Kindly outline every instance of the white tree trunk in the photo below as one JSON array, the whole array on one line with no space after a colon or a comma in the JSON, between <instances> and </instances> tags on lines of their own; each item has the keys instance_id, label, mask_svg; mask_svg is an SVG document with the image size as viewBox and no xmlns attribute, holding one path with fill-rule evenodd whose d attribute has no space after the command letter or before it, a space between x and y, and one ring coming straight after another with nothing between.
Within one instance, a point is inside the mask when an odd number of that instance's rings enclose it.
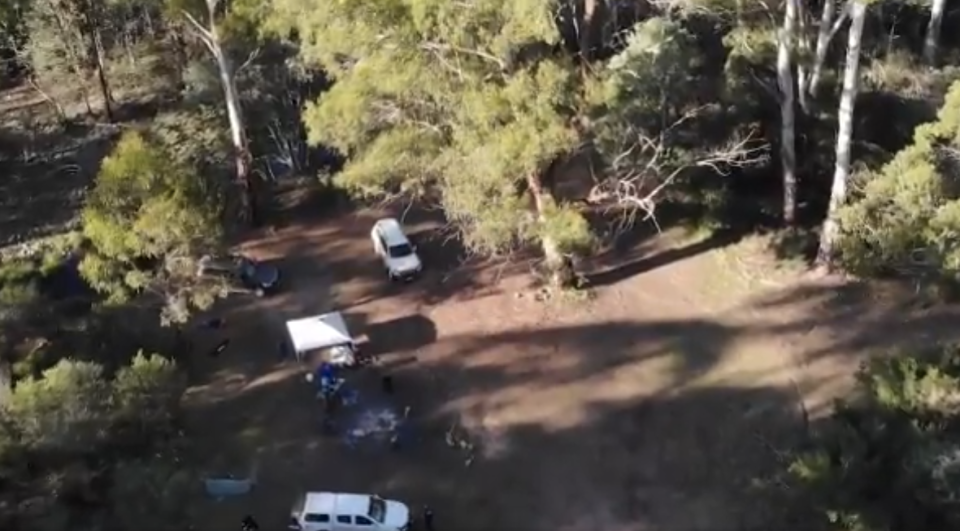
<instances>
[{"instance_id":1,"label":"white tree trunk","mask_svg":"<svg viewBox=\"0 0 960 531\"><path fill-rule=\"evenodd\" d=\"M231 140L234 150L237 183L241 188L241 212L246 221L255 222L256 215L254 211L251 177L251 155L245 129L242 106L236 85L233 66L217 40L217 53L215 53L226 105L229 124L231 132ZM217 36L215 28L211 26L211 33L216 41Z\"/></svg>"},{"instance_id":2,"label":"white tree trunk","mask_svg":"<svg viewBox=\"0 0 960 531\"><path fill-rule=\"evenodd\" d=\"M806 115L809 111L807 93L805 89L808 85L810 74L810 42L809 29L807 23L808 18L807 11L807 7L802 0L788 0L788 4L792 2L795 6L796 18L797 20L795 34L797 39L796 48L799 52L794 54L794 61L796 62L797 76L796 84L798 103Z\"/></svg>"},{"instance_id":3,"label":"white tree trunk","mask_svg":"<svg viewBox=\"0 0 960 531\"><path fill-rule=\"evenodd\" d=\"M569 286L574 280L574 274L572 262L565 256L554 238L547 233L540 236L540 244L544 257L545 273L549 284L555 287ZM532 198L537 221L542 224L546 222L546 214L548 207L554 200L549 191L544 189L541 175L532 173L527 176L528 187Z\"/></svg>"},{"instance_id":4,"label":"white tree trunk","mask_svg":"<svg viewBox=\"0 0 960 531\"><path fill-rule=\"evenodd\" d=\"M597 11L599 8L599 0L585 0L583 3L583 13L579 30L579 43L581 58L583 61L588 62L592 60L593 56L595 38L594 34L597 23Z\"/></svg>"},{"instance_id":5,"label":"white tree trunk","mask_svg":"<svg viewBox=\"0 0 960 531\"><path fill-rule=\"evenodd\" d=\"M793 74L793 49L797 18L797 5L800 0L787 0L782 25L778 37L777 73L780 95L781 125L781 144L780 151L782 167L783 199L783 222L789 226L795 224L796 214L796 186L795 125L795 88Z\"/></svg>"},{"instance_id":6,"label":"white tree trunk","mask_svg":"<svg viewBox=\"0 0 960 531\"><path fill-rule=\"evenodd\" d=\"M924 60L931 65L935 63L938 50L941 25L945 7L946 0L932 0L931 13L927 28L924 45L923 54Z\"/></svg>"},{"instance_id":7,"label":"white tree trunk","mask_svg":"<svg viewBox=\"0 0 960 531\"><path fill-rule=\"evenodd\" d=\"M818 91L823 69L830 43L833 37L839 29L845 18L847 10L845 8L841 16L834 22L834 15L836 7L836 0L824 0L818 31L818 35L811 75L810 75L806 89L811 97L816 97Z\"/></svg>"},{"instance_id":8,"label":"white tree trunk","mask_svg":"<svg viewBox=\"0 0 960 531\"><path fill-rule=\"evenodd\" d=\"M248 149L243 117L242 107L236 87L232 65L225 53L221 49L216 55L220 78L224 94L233 147L238 152L244 152Z\"/></svg>"},{"instance_id":9,"label":"white tree trunk","mask_svg":"<svg viewBox=\"0 0 960 531\"><path fill-rule=\"evenodd\" d=\"M840 228L837 219L837 211L845 203L850 170L852 137L853 133L855 104L858 93L860 51L863 28L867 6L863 0L852 0L850 7L851 24L849 28L847 50L843 79L843 87L838 115L839 124L836 147L836 163L827 215L821 233L817 259L817 264L828 269L833 266L836 252L835 247Z\"/></svg>"},{"instance_id":10,"label":"white tree trunk","mask_svg":"<svg viewBox=\"0 0 960 531\"><path fill-rule=\"evenodd\" d=\"M216 22L215 23L217 0L207 0L209 23L206 28L187 12L183 11L185 16L214 57L217 63L221 83L224 95L235 158L237 183L241 186L241 215L248 221L256 223L256 209L253 201L254 197L252 177L252 159L249 149L240 97L235 82L235 70L221 43Z\"/></svg>"}]
</instances>

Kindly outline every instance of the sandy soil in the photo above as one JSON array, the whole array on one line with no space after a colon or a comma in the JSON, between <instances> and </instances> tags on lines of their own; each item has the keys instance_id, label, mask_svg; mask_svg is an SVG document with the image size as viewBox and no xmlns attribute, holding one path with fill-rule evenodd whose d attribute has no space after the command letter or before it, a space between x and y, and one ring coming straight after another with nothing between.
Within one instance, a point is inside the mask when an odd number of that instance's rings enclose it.
<instances>
[{"instance_id":1,"label":"sandy soil","mask_svg":"<svg viewBox=\"0 0 960 531\"><path fill-rule=\"evenodd\" d=\"M872 347L948 338L952 311L913 311L866 287L802 277L764 261L755 241L694 241L676 232L624 244L586 265L595 284L588 299L561 296L539 301L523 264L485 264L460 260L429 223L409 223L429 270L418 283L390 286L373 256L366 233L376 216L371 213L347 213L322 219L291 222L246 241L244 249L262 259L276 260L285 272L286 289L273 299L234 301L221 310L230 326L199 340L214 343L225 333L233 343L219 359L197 359L198 381L189 398L205 471L243 473L255 464L259 483L254 493L242 499L199 504L198 528L208 531L235 529L242 514L251 512L272 528L283 524L294 494L304 489L373 492L436 509L439 530L674 531L768 530L775 508L765 506L751 486L776 466L776 448L786 448L804 428L804 410L815 419L848 383L852 371ZM318 407L295 368L277 358L285 319L332 309L344 310L353 329L382 360L362 381L390 372L396 380L398 405L411 407L415 439L399 451L352 449L320 432ZM445 437L453 425L472 446L471 450L449 448ZM361 381L362 393L375 393L375 385Z\"/></svg>"}]
</instances>

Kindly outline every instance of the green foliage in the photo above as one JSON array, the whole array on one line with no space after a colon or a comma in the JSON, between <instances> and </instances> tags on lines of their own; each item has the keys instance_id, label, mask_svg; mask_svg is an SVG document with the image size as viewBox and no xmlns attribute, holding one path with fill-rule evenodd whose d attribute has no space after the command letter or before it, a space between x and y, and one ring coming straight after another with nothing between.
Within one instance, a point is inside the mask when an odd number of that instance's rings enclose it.
<instances>
[{"instance_id":1,"label":"green foliage","mask_svg":"<svg viewBox=\"0 0 960 531\"><path fill-rule=\"evenodd\" d=\"M82 454L102 444L105 431L109 424L108 416L110 399L109 385L105 382L102 368L95 363L64 360L54 367L45 371L41 378L28 378L18 383L6 406L6 413L19 437L20 443L40 453L64 452L70 454Z\"/></svg>"},{"instance_id":2,"label":"green foliage","mask_svg":"<svg viewBox=\"0 0 960 531\"><path fill-rule=\"evenodd\" d=\"M206 177L194 180L197 189L192 191L210 205L220 204L223 185L217 176L222 175L229 164L231 149L226 117L222 105L200 105L193 107L159 114L150 125L149 137L162 147L164 155L171 156L179 167L195 169L195 172Z\"/></svg>"},{"instance_id":3,"label":"green foliage","mask_svg":"<svg viewBox=\"0 0 960 531\"><path fill-rule=\"evenodd\" d=\"M6 361L9 355L9 351L16 345L18 337L32 319L44 314L45 307L36 286L37 273L36 266L31 261L14 259L0 263L0 362Z\"/></svg>"},{"instance_id":4,"label":"green foliage","mask_svg":"<svg viewBox=\"0 0 960 531\"><path fill-rule=\"evenodd\" d=\"M20 381L0 411L0 466L7 486L17 485L0 493L0 505L11 510L1 516L12 516L27 528L60 531L71 529L67 525L81 517L88 522L122 522L121 528L136 528L136 522L150 521L155 529L175 529L184 524L182 516L188 477L175 466L178 411L176 404L182 391L182 376L173 363L159 356L142 354L111 378L99 364L65 359L38 377ZM77 499L93 503L96 508L75 509ZM139 426L150 425L150 430L130 430L132 420Z\"/></svg>"},{"instance_id":5,"label":"green foliage","mask_svg":"<svg viewBox=\"0 0 960 531\"><path fill-rule=\"evenodd\" d=\"M724 68L725 77L724 98L740 113L750 113L761 107L767 98L757 98L757 91L763 89L756 83L768 73L772 74L777 55L777 29L767 24L752 24L735 27L723 37L723 44L729 51ZM771 74L768 79L773 80ZM777 103L771 100L771 104Z\"/></svg>"},{"instance_id":6,"label":"green foliage","mask_svg":"<svg viewBox=\"0 0 960 531\"><path fill-rule=\"evenodd\" d=\"M531 239L543 239L553 227L583 232L550 236L565 243L589 241L585 223L568 222L539 225L523 193L530 179L539 180L552 162L574 151L580 138L572 124L579 81L572 63L546 52L561 39L553 19L556 3L547 1L516 2L487 0L467 9L447 3L428 0L407 3L388 0L367 0L360 2L277 2L269 24L275 31L296 31L301 41L301 56L306 62L322 67L337 80L331 89L303 113L311 143L333 146L350 158L339 179L360 195L419 194L436 188L448 217L459 225L470 248L494 254ZM564 219L578 215L573 210L566 210Z\"/></svg>"},{"instance_id":7,"label":"green foliage","mask_svg":"<svg viewBox=\"0 0 960 531\"><path fill-rule=\"evenodd\" d=\"M111 302L126 301L132 294L145 292L161 296L174 311L167 315L175 320L185 319L188 308L209 305L215 293L198 287L194 259L218 245L220 233L215 209L210 204L201 181L182 161L190 156L181 152L170 153L162 144L137 133L127 133L119 142L113 153L104 160L83 212L83 230L91 248L81 263L81 272L94 288L107 295Z\"/></svg>"},{"instance_id":8,"label":"green foliage","mask_svg":"<svg viewBox=\"0 0 960 531\"><path fill-rule=\"evenodd\" d=\"M187 101L197 103L206 103L211 104L215 102L219 103L223 99L222 90L215 63L209 60L194 60L189 62L182 73L183 95Z\"/></svg>"},{"instance_id":9,"label":"green foliage","mask_svg":"<svg viewBox=\"0 0 960 531\"><path fill-rule=\"evenodd\" d=\"M30 310L38 301L39 295L35 285L31 282L26 283L11 283L3 285L0 289L0 322L19 322Z\"/></svg>"},{"instance_id":10,"label":"green foliage","mask_svg":"<svg viewBox=\"0 0 960 531\"><path fill-rule=\"evenodd\" d=\"M804 499L817 507L830 528L860 531L922 529L933 531L953 529L959 522L953 508L960 492L960 447L955 438L960 410L960 359L956 347L912 356L902 355L876 361L864 368L858 378L860 393L856 401L840 403L829 423L816 440L813 448L797 456L789 470Z\"/></svg>"},{"instance_id":11,"label":"green foliage","mask_svg":"<svg viewBox=\"0 0 960 531\"><path fill-rule=\"evenodd\" d=\"M62 4L53 0L37 0L31 3L26 21L30 36L27 50L31 65L35 68L38 75L79 74L83 66L81 62L84 55L83 35L80 31L81 21L81 14L77 11L75 3L67 2Z\"/></svg>"},{"instance_id":12,"label":"green foliage","mask_svg":"<svg viewBox=\"0 0 960 531\"><path fill-rule=\"evenodd\" d=\"M653 17L636 24L626 38L626 46L609 60L587 94L593 145L602 157L600 190L630 212L642 214L656 202L681 201L695 204L698 208L722 215L727 208L731 179L717 179L717 173L727 176L727 165L742 166L758 162L760 153L748 153L757 145L746 145L743 139L753 136L753 128L734 119L735 106L724 100L723 81L709 65L710 57L703 52L694 33L681 21L664 17ZM628 224L635 218L627 214Z\"/></svg>"},{"instance_id":13,"label":"green foliage","mask_svg":"<svg viewBox=\"0 0 960 531\"><path fill-rule=\"evenodd\" d=\"M840 244L842 261L847 268L858 273L871 274L894 270L953 279L960 268L960 249L954 236L960 228L960 185L956 154L960 148L960 83L955 83L949 92L936 122L919 127L914 134L914 143L901 151L879 173L868 172L859 176L860 189L856 197L840 213L842 236Z\"/></svg>"},{"instance_id":14,"label":"green foliage","mask_svg":"<svg viewBox=\"0 0 960 531\"><path fill-rule=\"evenodd\" d=\"M117 373L113 384L115 396L114 406L119 416L129 422L134 422L139 425L141 432L147 432L152 428L158 426L170 426L174 421L181 395L185 389L185 383L175 364L171 360L155 354L146 357L141 350L128 366L123 368Z\"/></svg>"},{"instance_id":15,"label":"green foliage","mask_svg":"<svg viewBox=\"0 0 960 531\"><path fill-rule=\"evenodd\" d=\"M17 258L11 258L0 262L0 286L6 286L14 284L20 284L28 282L34 279L37 273L37 265L31 259Z\"/></svg>"},{"instance_id":16,"label":"green foliage","mask_svg":"<svg viewBox=\"0 0 960 531\"><path fill-rule=\"evenodd\" d=\"M688 107L701 80L696 73L702 58L690 33L678 22L663 18L651 18L636 25L627 38L627 46L609 61L598 88L591 93L591 101L597 147L604 157L619 169L642 168L653 155L646 146L638 145L638 136L656 140L662 133L675 135L683 131L675 131L673 125L689 111Z\"/></svg>"},{"instance_id":17,"label":"green foliage","mask_svg":"<svg viewBox=\"0 0 960 531\"><path fill-rule=\"evenodd\" d=\"M142 526L146 517L151 523L151 529L158 531L178 531L189 527L191 498L197 496L195 489L199 479L175 464L146 458L141 460L122 462L112 472L112 487L109 493L109 498L112 502L110 517L111 523L122 529L135 529ZM148 515L163 515L155 520Z\"/></svg>"}]
</instances>

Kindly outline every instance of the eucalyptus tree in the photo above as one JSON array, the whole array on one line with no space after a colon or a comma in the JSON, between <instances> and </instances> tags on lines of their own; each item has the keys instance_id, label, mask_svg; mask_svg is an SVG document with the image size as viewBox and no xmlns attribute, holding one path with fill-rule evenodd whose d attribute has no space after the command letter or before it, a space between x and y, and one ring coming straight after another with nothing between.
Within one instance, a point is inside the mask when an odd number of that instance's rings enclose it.
<instances>
[{"instance_id":1,"label":"eucalyptus tree","mask_svg":"<svg viewBox=\"0 0 960 531\"><path fill-rule=\"evenodd\" d=\"M253 163L243 105L236 81L237 72L243 65L238 66L231 54L229 27L234 4L226 0L171 0L168 9L172 16L179 16L185 19L193 30L195 36L204 46L215 60L219 79L223 94L223 100L229 125L233 155L236 181L241 190L240 196L241 202L240 215L247 221L255 223L257 218L255 184L255 176L253 170Z\"/></svg>"},{"instance_id":2,"label":"eucalyptus tree","mask_svg":"<svg viewBox=\"0 0 960 531\"><path fill-rule=\"evenodd\" d=\"M794 77L794 72L797 66L795 59L798 27L798 19L803 15L799 8L800 0L785 0L783 22L777 36L777 76L780 95L781 132L780 137L780 153L783 189L783 222L790 227L796 222L797 201L796 146L795 137L796 123L795 116L796 98L796 83ZM800 76L801 95L804 76Z\"/></svg>"},{"instance_id":3,"label":"eucalyptus tree","mask_svg":"<svg viewBox=\"0 0 960 531\"><path fill-rule=\"evenodd\" d=\"M847 200L848 182L850 178L851 148L853 134L855 106L859 88L861 49L863 31L868 5L872 0L850 0L850 20L841 96L838 111L838 129L836 143L836 159L827 215L823 223L816 260L820 267L830 269L835 265L836 253L836 246L840 233L838 213Z\"/></svg>"},{"instance_id":4,"label":"eucalyptus tree","mask_svg":"<svg viewBox=\"0 0 960 531\"><path fill-rule=\"evenodd\" d=\"M64 76L72 76L79 88L88 113L93 114L94 108L91 102L88 81L91 74L96 77L107 118L113 120L113 97L106 72L106 53L102 31L105 6L103 0L34 0L27 12L27 26L30 36L25 48L26 54L36 74L48 78L45 83L51 86L64 83Z\"/></svg>"},{"instance_id":5,"label":"eucalyptus tree","mask_svg":"<svg viewBox=\"0 0 960 531\"><path fill-rule=\"evenodd\" d=\"M320 0L277 0L272 18L272 27L298 35L301 59L324 69L333 80L333 88L308 105L303 117L312 143L332 146L348 158L339 179L358 194L379 197L436 191L447 216L457 226L470 249L491 254L504 253L525 242L536 242L542 248L549 271L566 272L569 265L566 255L591 242L587 223L576 209L556 199L552 190L552 170L557 162L574 153L582 140L576 118L583 81L573 58L561 51L561 35L555 20L559 2L491 0L467 4L433 0L367 0L328 2Z\"/></svg>"},{"instance_id":6,"label":"eucalyptus tree","mask_svg":"<svg viewBox=\"0 0 960 531\"><path fill-rule=\"evenodd\" d=\"M939 44L942 21L946 5L946 0L931 0L931 13L926 30L924 42L923 53L924 60L932 66L936 61Z\"/></svg>"}]
</instances>

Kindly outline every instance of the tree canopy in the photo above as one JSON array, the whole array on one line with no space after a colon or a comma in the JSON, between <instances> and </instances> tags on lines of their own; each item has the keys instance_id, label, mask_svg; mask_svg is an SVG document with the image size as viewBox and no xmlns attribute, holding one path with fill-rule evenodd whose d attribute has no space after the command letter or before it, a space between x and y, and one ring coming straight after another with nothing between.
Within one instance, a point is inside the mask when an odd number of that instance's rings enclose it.
<instances>
[{"instance_id":1,"label":"tree canopy","mask_svg":"<svg viewBox=\"0 0 960 531\"><path fill-rule=\"evenodd\" d=\"M574 211L552 201L538 216L529 205L531 199L522 193L531 178L539 182L554 161L573 152L581 139L574 120L579 104L580 80L572 60L554 51L562 39L552 16L558 6L555 2L483 2L469 7L439 2L395 2L369 1L318 5L293 2L277 3L273 26L296 31L302 43L301 55L327 71L336 81L331 89L307 108L304 117L312 142L333 146L349 158L340 178L345 185L365 194L379 196L401 193L421 194L435 186L445 210L473 249L495 253L514 247L519 242L551 238L567 251L589 240L587 228Z\"/></svg>"},{"instance_id":2,"label":"tree canopy","mask_svg":"<svg viewBox=\"0 0 960 531\"><path fill-rule=\"evenodd\" d=\"M438 210L471 252L500 258L518 250L538 252L553 284L584 286L629 239L624 232L644 221L661 230L659 214L673 206L679 223L757 233L777 251L866 277L896 277L957 291L960 262L960 91L957 36L939 27L956 27L960 10L942 0L760 0L668 0L624 2L611 0L10 0L0 4L0 163L0 237L23 245L0 256L0 528L54 531L81 527L106 531L142 526L146 513L156 530L185 528L184 495L195 478L179 470L183 373L173 360L190 360L183 336L193 314L227 293L226 284L198 275L198 258L220 252L244 228L236 219L277 203L292 188L360 201L400 199ZM936 531L956 528L956 351L950 349L918 355L913 350L864 368L857 392L798 449L790 449L787 484L828 527L863 531ZM96 292L54 297L50 278L79 262L79 274ZM697 244L614 270L619 274L704 248ZM288 212L265 209L264 224L286 224ZM56 245L34 245L34 236L62 231Z\"/></svg>"},{"instance_id":3,"label":"tree canopy","mask_svg":"<svg viewBox=\"0 0 960 531\"><path fill-rule=\"evenodd\" d=\"M90 243L80 268L95 289L105 293L114 301L126 301L132 294L145 292L160 295L167 304L169 318L179 320L186 307L210 304L214 293L197 288L195 259L203 252L217 247L220 235L216 209L207 202L201 180L160 144L132 131L121 138L112 154L104 160L83 213L84 234Z\"/></svg>"},{"instance_id":4,"label":"tree canopy","mask_svg":"<svg viewBox=\"0 0 960 531\"><path fill-rule=\"evenodd\" d=\"M796 456L789 469L793 485L800 488L798 494L818 509L823 522L832 528L854 531L882 529L897 530L916 529L949 530L958 524L954 508L960 486L960 454L954 434L957 426L958 398L957 348L949 347L903 354L871 363L859 373L857 393L841 402L825 427L819 431L810 448Z\"/></svg>"},{"instance_id":5,"label":"tree canopy","mask_svg":"<svg viewBox=\"0 0 960 531\"><path fill-rule=\"evenodd\" d=\"M43 531L58 531L80 522L120 529L142 525L144 513L134 510L149 505L156 516L153 524L158 529L175 529L183 523L182 506L178 507L172 492L186 492L184 482L187 478L173 466L176 459L178 404L184 382L175 364L163 357L141 353L113 376L98 364L64 359L38 377L28 377L19 382L0 412L0 468L3 472L5 487L0 497L0 518L14 518L0 521L5 529L27 528ZM90 506L100 507L97 511L90 512ZM89 502L78 506L77 499Z\"/></svg>"}]
</instances>

